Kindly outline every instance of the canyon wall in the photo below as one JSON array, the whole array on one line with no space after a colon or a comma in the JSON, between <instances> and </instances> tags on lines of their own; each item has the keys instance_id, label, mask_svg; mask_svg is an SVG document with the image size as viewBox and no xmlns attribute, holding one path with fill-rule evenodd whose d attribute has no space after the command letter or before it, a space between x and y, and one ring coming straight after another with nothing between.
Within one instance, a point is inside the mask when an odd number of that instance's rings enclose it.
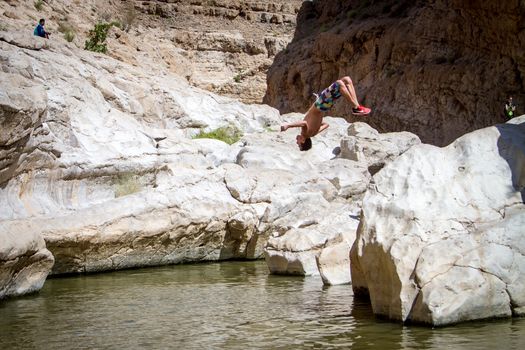
<instances>
[{"instance_id":1,"label":"canyon wall","mask_svg":"<svg viewBox=\"0 0 525 350\"><path fill-rule=\"evenodd\" d=\"M72 44L82 49L89 33L98 22L118 24L111 28L106 39L108 55L123 62L151 70L155 67L161 67L186 79L191 85L248 103L261 103L266 90L266 74L276 54L285 48L292 38L295 30L296 19L302 0L273 0L269 2L221 0L107 0L79 1L50 0L43 2L37 10L33 1L22 1L9 0L0 3L0 14L3 18L2 27L8 30L24 30L31 33L39 18L46 18L46 29L52 33L51 40L61 40L67 30L73 32Z\"/></svg>"},{"instance_id":2,"label":"canyon wall","mask_svg":"<svg viewBox=\"0 0 525 350\"><path fill-rule=\"evenodd\" d=\"M312 93L318 92L340 76L350 75L356 85L360 102L373 108L373 114L365 121L381 131L394 131L407 130L418 134L424 142L444 145L469 131L504 121L502 111L504 102L509 94L520 104L525 103L525 4L520 0L504 2L437 0L433 1L358 1L330 2L320 1L304 2L297 19L298 23L295 37L286 50L278 54L268 73L268 89L264 102L278 108L281 112L306 110L313 101ZM352 120L349 104L337 103L331 114Z\"/></svg>"}]
</instances>

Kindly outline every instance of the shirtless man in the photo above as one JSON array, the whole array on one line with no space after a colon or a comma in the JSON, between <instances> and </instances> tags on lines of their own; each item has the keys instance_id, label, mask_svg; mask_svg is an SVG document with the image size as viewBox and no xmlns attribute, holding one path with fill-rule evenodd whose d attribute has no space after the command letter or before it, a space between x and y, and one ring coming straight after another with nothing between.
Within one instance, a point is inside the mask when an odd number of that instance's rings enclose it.
<instances>
[{"instance_id":1,"label":"shirtless man","mask_svg":"<svg viewBox=\"0 0 525 350\"><path fill-rule=\"evenodd\" d=\"M337 99L343 96L352 104L352 115L365 116L371 112L371 109L360 105L358 102L355 90L352 80L346 76L334 82L327 88L322 91L310 108L302 121L300 121L281 125L281 131L285 131L289 128L294 127L301 127L301 133L297 135L296 140L300 150L305 151L309 150L312 146L311 138L326 129L329 125L323 121L324 113L331 109Z\"/></svg>"}]
</instances>

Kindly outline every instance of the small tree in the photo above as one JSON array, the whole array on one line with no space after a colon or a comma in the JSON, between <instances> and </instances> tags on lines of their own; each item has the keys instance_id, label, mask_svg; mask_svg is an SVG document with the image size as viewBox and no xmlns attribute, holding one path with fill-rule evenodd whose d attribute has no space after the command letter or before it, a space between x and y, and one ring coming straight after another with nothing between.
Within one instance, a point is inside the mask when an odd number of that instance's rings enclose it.
<instances>
[{"instance_id":1,"label":"small tree","mask_svg":"<svg viewBox=\"0 0 525 350\"><path fill-rule=\"evenodd\" d=\"M115 23L97 23L94 28L94 29L89 31L88 35L88 39L85 43L85 49L90 51L102 53L107 53L107 47L105 41L109 30Z\"/></svg>"}]
</instances>

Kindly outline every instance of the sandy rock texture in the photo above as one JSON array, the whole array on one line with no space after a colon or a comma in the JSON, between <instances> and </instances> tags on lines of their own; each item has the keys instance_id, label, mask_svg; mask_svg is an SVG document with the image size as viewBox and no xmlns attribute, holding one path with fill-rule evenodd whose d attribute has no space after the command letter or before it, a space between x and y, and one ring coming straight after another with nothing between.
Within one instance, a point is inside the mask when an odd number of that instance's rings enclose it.
<instances>
[{"instance_id":1,"label":"sandy rock texture","mask_svg":"<svg viewBox=\"0 0 525 350\"><path fill-rule=\"evenodd\" d=\"M349 75L354 81L360 102L373 108L373 114L365 121L379 131L409 131L416 134L426 143L446 145L467 132L505 121L502 114L504 102L510 93L520 105L525 105L525 20L525 8L522 2L514 1L505 2L440 0L431 2L419 1L385 1L375 2L353 1L305 1L299 13L296 35L287 50L278 54L268 74L268 91L263 101L283 111L305 111L313 101L312 93L317 93L339 77ZM349 104L338 103L333 114L352 121L361 120L351 116ZM518 107L518 114L523 112L522 107Z\"/></svg>"},{"instance_id":2,"label":"sandy rock texture","mask_svg":"<svg viewBox=\"0 0 525 350\"><path fill-rule=\"evenodd\" d=\"M351 263L353 288L355 292L369 294L374 313L396 320L419 322L434 325L443 325L477 319L523 315L525 308L525 204L525 117L519 117L506 124L501 124L469 133L443 149L426 144L414 146L376 174L364 199L361 220L352 250Z\"/></svg>"},{"instance_id":3,"label":"sandy rock texture","mask_svg":"<svg viewBox=\"0 0 525 350\"><path fill-rule=\"evenodd\" d=\"M36 9L33 0L0 2L0 17L5 27L10 30L15 29L31 33L39 18L46 18L46 29L52 32L51 41L64 41L64 34L67 30L74 32L73 45L82 48L96 22L118 23L119 27L113 26L106 40L109 56L144 69L159 66L188 80L192 85L249 103L261 103L266 90L266 73L276 54L283 50L292 39L295 29L297 13L301 5L302 0L274 0L270 2L236 1L231 0L211 1L179 0L96 0L87 2L76 0L55 0L43 2L40 11Z\"/></svg>"}]
</instances>

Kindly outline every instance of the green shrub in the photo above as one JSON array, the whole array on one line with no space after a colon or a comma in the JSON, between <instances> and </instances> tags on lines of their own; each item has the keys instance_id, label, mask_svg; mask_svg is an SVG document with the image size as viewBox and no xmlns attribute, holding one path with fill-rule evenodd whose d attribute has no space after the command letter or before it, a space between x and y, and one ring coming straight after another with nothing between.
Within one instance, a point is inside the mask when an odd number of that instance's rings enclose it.
<instances>
[{"instance_id":1,"label":"green shrub","mask_svg":"<svg viewBox=\"0 0 525 350\"><path fill-rule=\"evenodd\" d=\"M236 83L240 83L244 77L244 73L241 71L233 77L233 79Z\"/></svg>"},{"instance_id":2,"label":"green shrub","mask_svg":"<svg viewBox=\"0 0 525 350\"><path fill-rule=\"evenodd\" d=\"M88 39L85 43L85 49L90 51L102 53L107 53L107 47L105 42L109 29L116 23L112 22L113 23L97 23L94 28L94 29L89 31L88 35Z\"/></svg>"},{"instance_id":3,"label":"green shrub","mask_svg":"<svg viewBox=\"0 0 525 350\"><path fill-rule=\"evenodd\" d=\"M120 197L138 192L142 189L142 187L139 181L137 176L129 173L119 175L114 184L115 188L115 197Z\"/></svg>"},{"instance_id":4,"label":"green shrub","mask_svg":"<svg viewBox=\"0 0 525 350\"><path fill-rule=\"evenodd\" d=\"M242 131L234 127L228 126L230 127L222 127L209 132L206 132L202 130L196 135L192 138L197 139L206 138L219 140L224 142L230 145L236 142L243 136Z\"/></svg>"},{"instance_id":5,"label":"green shrub","mask_svg":"<svg viewBox=\"0 0 525 350\"><path fill-rule=\"evenodd\" d=\"M34 3L34 5L35 9L39 11L42 10L43 4L43 0L36 0Z\"/></svg>"}]
</instances>

